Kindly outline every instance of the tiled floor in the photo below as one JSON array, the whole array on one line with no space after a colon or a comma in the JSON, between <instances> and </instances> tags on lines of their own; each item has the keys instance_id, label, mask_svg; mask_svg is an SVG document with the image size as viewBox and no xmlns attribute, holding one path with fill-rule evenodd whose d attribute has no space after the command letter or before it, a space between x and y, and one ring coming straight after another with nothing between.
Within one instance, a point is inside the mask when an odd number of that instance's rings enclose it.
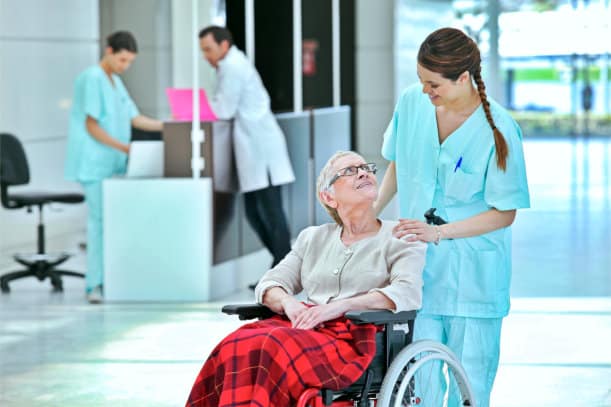
<instances>
[{"instance_id":1,"label":"tiled floor","mask_svg":"<svg viewBox=\"0 0 611 407\"><path fill-rule=\"evenodd\" d=\"M611 406L611 222L609 141L595 140L588 142L547 141L526 141L525 147L532 198L532 209L520 211L514 227L514 267L512 311L504 321L501 362L491 404L498 407ZM218 312L221 303L197 304L110 304L91 306L84 301L82 280L65 279L66 292L62 295L51 294L47 283L32 281L15 282L11 295L0 295L0 406L182 406L193 380L207 354L218 340L241 323ZM250 293L244 290L222 302L250 301ZM73 268L82 268L82 255L72 261Z\"/></svg>"}]
</instances>

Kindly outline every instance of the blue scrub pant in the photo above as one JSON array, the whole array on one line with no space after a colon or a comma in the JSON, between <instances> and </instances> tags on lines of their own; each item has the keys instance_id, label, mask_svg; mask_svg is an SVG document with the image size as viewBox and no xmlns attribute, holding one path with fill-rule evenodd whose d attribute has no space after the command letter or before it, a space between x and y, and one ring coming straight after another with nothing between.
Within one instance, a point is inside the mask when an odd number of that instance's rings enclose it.
<instances>
[{"instance_id":1,"label":"blue scrub pant","mask_svg":"<svg viewBox=\"0 0 611 407\"><path fill-rule=\"evenodd\" d=\"M103 285L103 250L102 197L102 180L90 182L82 182L86 203L88 208L87 229L87 270L85 278L87 292L91 291L94 287Z\"/></svg>"},{"instance_id":2,"label":"blue scrub pant","mask_svg":"<svg viewBox=\"0 0 611 407\"><path fill-rule=\"evenodd\" d=\"M498 366L500 349L500 338L502 318L472 318L419 314L415 321L414 334L413 340L430 339L445 344L455 353L467 375L474 393L475 400L477 407L488 407L490 403L490 395ZM440 370L437 375L439 379L435 385L445 389L445 380L443 380L443 374ZM457 406L461 405L458 400L452 400L452 395L456 394L451 388L448 406Z\"/></svg>"}]
</instances>

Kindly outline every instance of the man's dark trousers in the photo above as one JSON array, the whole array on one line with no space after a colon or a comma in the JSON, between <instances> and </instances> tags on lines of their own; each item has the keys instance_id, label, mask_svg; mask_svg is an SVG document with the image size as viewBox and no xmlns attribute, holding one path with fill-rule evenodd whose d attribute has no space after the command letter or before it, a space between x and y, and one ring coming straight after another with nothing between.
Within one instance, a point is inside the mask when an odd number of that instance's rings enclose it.
<instances>
[{"instance_id":1,"label":"man's dark trousers","mask_svg":"<svg viewBox=\"0 0 611 407\"><path fill-rule=\"evenodd\" d=\"M279 263L291 249L290 242L290 234L282 204L281 191L280 186L270 186L263 189L244 193L244 198L246 215L249 222L265 246L273 256L273 262L272 267Z\"/></svg>"}]
</instances>

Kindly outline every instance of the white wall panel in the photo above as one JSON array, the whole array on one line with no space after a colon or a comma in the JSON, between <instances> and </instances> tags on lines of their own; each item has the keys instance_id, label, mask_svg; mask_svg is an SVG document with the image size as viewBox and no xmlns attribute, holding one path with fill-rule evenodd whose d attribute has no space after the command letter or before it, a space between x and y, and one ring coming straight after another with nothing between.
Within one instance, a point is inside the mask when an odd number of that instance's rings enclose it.
<instances>
[{"instance_id":1,"label":"white wall panel","mask_svg":"<svg viewBox=\"0 0 611 407\"><path fill-rule=\"evenodd\" d=\"M369 103L363 102L359 102L360 109L357 132L359 139L368 144L370 149L369 155L367 158L376 162L382 162L381 151L383 138L382 137L392 117L394 106L389 103L373 102Z\"/></svg>"},{"instance_id":2,"label":"white wall panel","mask_svg":"<svg viewBox=\"0 0 611 407\"><path fill-rule=\"evenodd\" d=\"M138 54L136 60L130 68L123 76L124 81L132 97L143 114L153 117L163 119L169 117L169 109L165 92L165 88L171 85L172 69L172 21L171 17L172 7L171 0L126 1L122 0L100 0L101 16L101 35L104 39L109 34L118 30L127 30L133 33L138 44ZM183 3L185 0L176 0Z\"/></svg>"},{"instance_id":3,"label":"white wall panel","mask_svg":"<svg viewBox=\"0 0 611 407\"><path fill-rule=\"evenodd\" d=\"M98 12L98 0L0 0L0 38L16 38L21 40L38 39L43 38L49 41L61 40L70 42L85 39L97 39L99 35Z\"/></svg>"},{"instance_id":4,"label":"white wall panel","mask_svg":"<svg viewBox=\"0 0 611 407\"><path fill-rule=\"evenodd\" d=\"M73 43L63 42L20 41L16 39L0 41L0 60L2 60L2 72L0 99L0 108L3 120L1 129L14 134L23 141L63 137L67 136L69 112L72 96L74 80L79 73L98 59L98 45L95 41Z\"/></svg>"},{"instance_id":5,"label":"white wall panel","mask_svg":"<svg viewBox=\"0 0 611 407\"><path fill-rule=\"evenodd\" d=\"M356 52L357 73L357 82L358 84L356 98L358 103L362 101L366 103L377 102L388 103L393 101L394 82L393 67L391 64L382 64L378 61L392 61L393 57L391 48L375 48L365 50L361 49Z\"/></svg>"},{"instance_id":6,"label":"white wall panel","mask_svg":"<svg viewBox=\"0 0 611 407\"><path fill-rule=\"evenodd\" d=\"M171 56L171 51L168 49L162 49L152 50L151 48L138 51L136 59L129 70L122 75L124 82L141 113L146 115L164 120L170 118L170 112L165 89L171 86L171 67L169 63Z\"/></svg>"},{"instance_id":7,"label":"white wall panel","mask_svg":"<svg viewBox=\"0 0 611 407\"><path fill-rule=\"evenodd\" d=\"M171 48L171 25L169 24L171 12L171 5L169 0L126 1L124 0L102 0L103 7L107 8L110 6L109 10L105 11L105 16L111 18L113 30L127 29L133 33L137 40L140 52L148 48Z\"/></svg>"},{"instance_id":8,"label":"white wall panel","mask_svg":"<svg viewBox=\"0 0 611 407\"><path fill-rule=\"evenodd\" d=\"M74 81L79 72L99 60L99 0L0 0L0 132L12 132L23 142L30 166L31 183L13 190L45 190L57 192L80 191L80 186L64 180L63 173L68 120ZM15 251L33 251L36 246L36 226L38 219L36 212L29 214L24 210L8 210L0 207L0 266L11 263L10 255ZM86 208L84 204L74 205L55 205L45 210L45 222L47 229L47 245L50 250L63 250L68 242L72 242L84 236Z\"/></svg>"},{"instance_id":9,"label":"white wall panel","mask_svg":"<svg viewBox=\"0 0 611 407\"><path fill-rule=\"evenodd\" d=\"M80 185L64 179L64 168L66 153L65 139L57 139L55 140L49 140L25 143L24 146L28 161L30 170L30 183L26 188L40 190L56 190L70 192L80 192Z\"/></svg>"}]
</instances>

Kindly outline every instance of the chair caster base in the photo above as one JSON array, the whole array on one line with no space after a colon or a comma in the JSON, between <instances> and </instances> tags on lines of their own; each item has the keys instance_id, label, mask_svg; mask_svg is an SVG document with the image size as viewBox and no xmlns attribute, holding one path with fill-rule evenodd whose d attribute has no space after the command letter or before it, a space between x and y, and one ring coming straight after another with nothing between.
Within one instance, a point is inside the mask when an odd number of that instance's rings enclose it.
<instances>
[{"instance_id":1,"label":"chair caster base","mask_svg":"<svg viewBox=\"0 0 611 407\"><path fill-rule=\"evenodd\" d=\"M51 280L52 288L53 286L52 292L56 293L61 292L63 292L63 283L61 279L53 279Z\"/></svg>"}]
</instances>

